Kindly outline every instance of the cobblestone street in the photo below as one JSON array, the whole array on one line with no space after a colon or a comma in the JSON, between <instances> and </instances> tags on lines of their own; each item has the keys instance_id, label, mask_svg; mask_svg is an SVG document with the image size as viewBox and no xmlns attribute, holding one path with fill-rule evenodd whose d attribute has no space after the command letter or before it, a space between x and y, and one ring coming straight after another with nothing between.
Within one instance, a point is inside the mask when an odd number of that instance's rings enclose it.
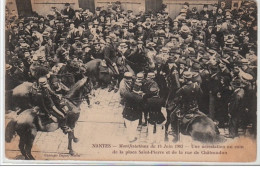
<instances>
[{"instance_id":1,"label":"cobblestone street","mask_svg":"<svg viewBox=\"0 0 260 173\"><path fill-rule=\"evenodd\" d=\"M81 114L76 126L75 130L75 134L79 139L79 143L73 143L73 147L76 153L77 153L81 156L89 156L94 155L99 151L93 148L93 144L110 144L113 146L118 146L118 144L129 144L126 137L126 130L124 125L124 121L122 117L122 108L119 103L120 97L119 93L107 92L107 88L103 90L99 89L95 91L95 97L90 98L91 105L90 109L85 101L81 106ZM32 151L33 156L37 159L48 159L48 156L58 155L63 154L65 158L68 154L67 146L68 144L68 140L66 135L64 135L60 129L59 129L54 132L38 132L33 146ZM6 155L13 159L20 159L21 155L18 146L19 138L20 137L16 136L11 143L6 143ZM147 133L147 126L139 126L137 130L137 141L134 142L134 144L149 144ZM164 141L164 128L162 129L158 129L156 133L160 133L160 143L164 144L165 143L172 144L172 138L170 134L168 143ZM186 144L187 143L191 143L192 139L188 136L181 135L181 144L184 140ZM15 115L15 112L10 112L12 113L6 115L7 121L9 116ZM227 130L221 129L221 133L223 134L227 133ZM166 117L166 111L163 108L163 112Z\"/></svg>"}]
</instances>

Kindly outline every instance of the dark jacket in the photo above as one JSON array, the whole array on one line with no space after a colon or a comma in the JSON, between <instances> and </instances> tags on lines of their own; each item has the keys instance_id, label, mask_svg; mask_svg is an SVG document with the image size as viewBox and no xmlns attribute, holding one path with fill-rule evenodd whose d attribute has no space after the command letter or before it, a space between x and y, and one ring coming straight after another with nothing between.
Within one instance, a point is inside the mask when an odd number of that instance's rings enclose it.
<instances>
[{"instance_id":1,"label":"dark jacket","mask_svg":"<svg viewBox=\"0 0 260 173\"><path fill-rule=\"evenodd\" d=\"M124 98L125 102L125 106L123 112L123 118L124 118L130 121L134 121L138 119L142 116L142 96L139 95L135 93L131 92L127 92L126 94L125 92Z\"/></svg>"},{"instance_id":2,"label":"dark jacket","mask_svg":"<svg viewBox=\"0 0 260 173\"><path fill-rule=\"evenodd\" d=\"M70 10L65 9L63 10L63 14L66 15L68 15L69 19L72 19L74 17L75 13L75 11L71 8L68 9Z\"/></svg>"},{"instance_id":3,"label":"dark jacket","mask_svg":"<svg viewBox=\"0 0 260 173\"><path fill-rule=\"evenodd\" d=\"M148 112L148 121L149 123L154 125L155 124L160 124L165 121L165 118L161 110L162 107L164 102L163 98L161 98L158 96L154 96L152 97L147 99L146 104L146 108Z\"/></svg>"},{"instance_id":4,"label":"dark jacket","mask_svg":"<svg viewBox=\"0 0 260 173\"><path fill-rule=\"evenodd\" d=\"M243 89L237 89L239 90L235 90L233 94L231 95L229 104L228 105L228 110L229 114L233 117L239 117L239 116L244 114L245 113L245 109L244 109L245 107L243 102L243 98L245 93Z\"/></svg>"},{"instance_id":5,"label":"dark jacket","mask_svg":"<svg viewBox=\"0 0 260 173\"><path fill-rule=\"evenodd\" d=\"M198 107L198 99L199 97L202 93L200 86L197 83L189 82L188 83L179 89L176 93L176 97L175 97L177 105L180 105L181 109L181 112L184 114L191 113L195 111L197 111Z\"/></svg>"}]
</instances>

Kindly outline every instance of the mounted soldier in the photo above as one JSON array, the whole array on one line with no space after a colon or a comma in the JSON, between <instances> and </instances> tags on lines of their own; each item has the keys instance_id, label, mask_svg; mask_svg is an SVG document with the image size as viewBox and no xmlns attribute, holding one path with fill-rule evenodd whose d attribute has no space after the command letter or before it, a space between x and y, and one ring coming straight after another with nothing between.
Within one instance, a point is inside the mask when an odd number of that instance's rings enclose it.
<instances>
[{"instance_id":1,"label":"mounted soldier","mask_svg":"<svg viewBox=\"0 0 260 173\"><path fill-rule=\"evenodd\" d=\"M52 116L55 116L58 120L59 124L61 128L65 134L71 131L71 130L66 124L65 108L62 109L62 107L60 105L61 96L56 94L50 87L49 85L46 77L40 77L38 81L39 83L39 90L41 94L41 105L39 105L42 111L47 115L54 121L55 121L55 118Z\"/></svg>"},{"instance_id":2,"label":"mounted soldier","mask_svg":"<svg viewBox=\"0 0 260 173\"><path fill-rule=\"evenodd\" d=\"M199 111L198 106L198 99L199 97L202 93L200 86L196 83L192 82L192 72L185 71L183 75L185 80L185 84L178 90L176 92L175 99L174 97L176 107L172 110L172 115L171 117L173 125L173 129L174 141L178 141L178 136L179 128L178 130L179 125L178 118L177 114L187 119L191 119L193 115L197 114L204 115L203 113Z\"/></svg>"}]
</instances>

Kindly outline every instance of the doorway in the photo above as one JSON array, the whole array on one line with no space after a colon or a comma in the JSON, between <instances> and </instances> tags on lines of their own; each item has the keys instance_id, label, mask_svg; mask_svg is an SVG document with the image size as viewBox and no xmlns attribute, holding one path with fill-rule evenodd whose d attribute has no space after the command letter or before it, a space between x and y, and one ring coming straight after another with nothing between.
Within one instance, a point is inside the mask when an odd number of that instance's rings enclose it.
<instances>
[{"instance_id":1,"label":"doorway","mask_svg":"<svg viewBox=\"0 0 260 173\"><path fill-rule=\"evenodd\" d=\"M20 16L25 16L25 17L33 15L32 14L32 9L31 0L16 0L16 4L19 17Z\"/></svg>"},{"instance_id":2,"label":"doorway","mask_svg":"<svg viewBox=\"0 0 260 173\"><path fill-rule=\"evenodd\" d=\"M161 10L162 4L162 0L145 0L145 8L146 12L151 11L157 12L157 11Z\"/></svg>"},{"instance_id":3,"label":"doorway","mask_svg":"<svg viewBox=\"0 0 260 173\"><path fill-rule=\"evenodd\" d=\"M95 11L95 4L94 0L79 0L79 7L85 10L85 9L89 9L93 14Z\"/></svg>"}]
</instances>

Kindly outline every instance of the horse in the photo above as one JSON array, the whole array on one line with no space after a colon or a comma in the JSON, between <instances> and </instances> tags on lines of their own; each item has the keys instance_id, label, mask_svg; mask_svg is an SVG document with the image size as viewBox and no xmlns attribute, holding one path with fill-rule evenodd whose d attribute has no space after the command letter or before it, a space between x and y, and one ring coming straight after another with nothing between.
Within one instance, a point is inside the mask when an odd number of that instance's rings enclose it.
<instances>
[{"instance_id":1,"label":"horse","mask_svg":"<svg viewBox=\"0 0 260 173\"><path fill-rule=\"evenodd\" d=\"M47 116L39 114L39 107L36 106L25 110L19 115L13 119L7 124L5 134L5 138L6 142L10 142L16 133L19 135L20 139L19 144L19 148L22 154L26 160L35 160L31 153L31 148L32 150L33 143L38 131L47 132L53 132L59 128L59 123L52 121ZM76 83L71 89L65 97L61 99L61 107L65 108L66 116L66 124L73 130L68 133L68 146L69 154L74 155L75 153L72 147L72 142L78 142L78 138L75 137L73 129L75 128L75 124L79 118L80 112L80 107L79 107L83 100L83 93L91 91L85 91L87 85L89 81L89 79L85 77Z\"/></svg>"},{"instance_id":2,"label":"horse","mask_svg":"<svg viewBox=\"0 0 260 173\"><path fill-rule=\"evenodd\" d=\"M173 121L178 121L177 125L179 130L178 130L177 134L181 133L185 135L189 135L191 136L193 140L195 140L207 143L207 142L211 143L224 141L223 137L221 136L220 135L218 128L216 124L213 120L203 113L199 111L191 114L183 115L183 117L176 118L177 114L180 109L176 103L174 96L176 92L181 86L178 73L174 71L167 76L167 81L169 89L168 97L167 98L166 102L167 120L165 126L165 141L168 141L168 128L170 124L173 129L175 124L176 126L176 122L174 125ZM177 136L177 140L179 140L178 138Z\"/></svg>"},{"instance_id":3,"label":"horse","mask_svg":"<svg viewBox=\"0 0 260 173\"><path fill-rule=\"evenodd\" d=\"M13 111L14 111L20 108L20 109L17 113L18 115L23 111L29 108L38 103L38 99L35 99L35 97L31 97L30 93L31 93L33 87L33 83L29 82L23 82L23 83L17 86L13 89L11 90L7 90L5 93L5 107L6 111L12 110ZM34 103L33 105L30 103Z\"/></svg>"},{"instance_id":4,"label":"horse","mask_svg":"<svg viewBox=\"0 0 260 173\"><path fill-rule=\"evenodd\" d=\"M101 65L105 63L100 59L94 59L85 64L86 71L86 75L91 79L96 88L97 88L98 83L99 85L103 84L107 85L110 84L113 78L114 74L112 70L108 67L103 65Z\"/></svg>"},{"instance_id":5,"label":"horse","mask_svg":"<svg viewBox=\"0 0 260 173\"><path fill-rule=\"evenodd\" d=\"M168 141L168 133L167 133L169 124L171 124L171 127L174 129L174 125L178 127L175 128L176 129L177 137L176 135L173 141L174 142L176 142L180 140L180 133L184 135L190 135L193 140L202 142L203 143L216 143L225 142L225 137L221 136L217 126L215 122L210 118L206 115L199 111L197 111L183 115L180 115L180 111L179 107L175 104L176 108L170 113L167 111L168 114L167 119L168 126L165 125L165 129L167 127L165 130L165 141ZM175 121L175 123L172 122Z\"/></svg>"}]
</instances>

